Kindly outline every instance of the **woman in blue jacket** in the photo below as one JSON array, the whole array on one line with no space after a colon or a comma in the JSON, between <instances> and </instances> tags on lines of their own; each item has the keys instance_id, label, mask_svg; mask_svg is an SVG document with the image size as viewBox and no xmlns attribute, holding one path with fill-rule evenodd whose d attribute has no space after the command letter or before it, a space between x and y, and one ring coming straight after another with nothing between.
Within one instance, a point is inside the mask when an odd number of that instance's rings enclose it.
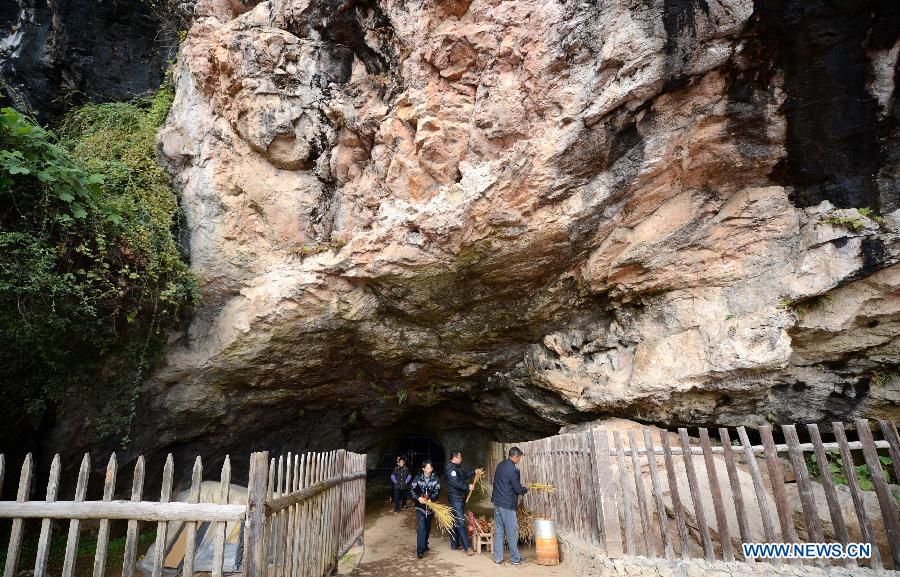
<instances>
[{"instance_id":1,"label":"woman in blue jacket","mask_svg":"<svg viewBox=\"0 0 900 577\"><path fill-rule=\"evenodd\" d=\"M428 542L434 515L432 511L426 507L425 503L429 501L436 501L440 492L440 482L437 476L433 471L433 464L429 459L422 462L422 472L413 480L410 490L413 498L417 521L417 557L421 559L428 549Z\"/></svg>"}]
</instances>

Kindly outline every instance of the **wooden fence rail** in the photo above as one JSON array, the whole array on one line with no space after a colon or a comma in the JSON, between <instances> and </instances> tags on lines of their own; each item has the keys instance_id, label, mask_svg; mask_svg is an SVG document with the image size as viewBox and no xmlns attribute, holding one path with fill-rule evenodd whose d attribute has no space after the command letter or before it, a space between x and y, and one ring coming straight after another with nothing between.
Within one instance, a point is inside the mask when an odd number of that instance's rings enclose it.
<instances>
[{"instance_id":1,"label":"wooden fence rail","mask_svg":"<svg viewBox=\"0 0 900 577\"><path fill-rule=\"evenodd\" d=\"M858 562L875 568L900 568L900 488L887 482L900 480L900 438L894 423L880 420L874 435L867 420L854 421L856 440L850 441L843 423L832 423L834 442L824 443L817 425L779 427L783 442L776 445L772 427L766 425L755 430L762 444L752 445L746 428L699 429L697 438L690 437L686 429L670 432L647 427L608 431L605 427L521 443L492 443L489 453L489 475L515 444L526 453L519 466L524 483L552 483L556 493L530 491L522 502L539 516L554 519L562 537L588 542L610 557L641 555L670 559L698 557L730 561L743 559L741 543L781 542L836 543L866 542L872 544L872 558ZM853 560L834 561L855 566ZM800 433L809 440L801 444Z\"/></svg>"},{"instance_id":2,"label":"wooden fence rail","mask_svg":"<svg viewBox=\"0 0 900 577\"><path fill-rule=\"evenodd\" d=\"M323 453L289 454L270 459L268 453L253 453L250 458L246 503L231 482L231 460L226 456L217 483L203 491L203 465L199 456L195 460L188 490L178 499L174 494L174 463L170 454L164 465L159 500L144 500L145 463L143 457L136 459L129 500L114 499L118 465L115 454L111 456L106 467L102 501L86 501L91 458L86 454L80 466L73 501L57 501L60 478L60 460L57 454L52 461L46 493L42 501L31 500L34 463L30 453L21 466L15 501L0 501L0 520L11 519L9 543L4 564L3 577L14 577L19 570L27 520L40 520L34 563L34 577L47 577L53 520L69 520L61 577L72 577L75 572L81 521L99 520L92 577L105 577L111 521L127 521L121 576L132 577L137 568L154 577L167 573L191 576L197 571L209 571L213 577L239 572L251 577L323 577L334 569L338 561L355 542L362 540L365 499L365 456L341 450ZM155 541L142 562L137 561L140 522L156 523ZM6 473L6 458L0 453L0 490ZM202 558L210 566L198 567Z\"/></svg>"}]
</instances>

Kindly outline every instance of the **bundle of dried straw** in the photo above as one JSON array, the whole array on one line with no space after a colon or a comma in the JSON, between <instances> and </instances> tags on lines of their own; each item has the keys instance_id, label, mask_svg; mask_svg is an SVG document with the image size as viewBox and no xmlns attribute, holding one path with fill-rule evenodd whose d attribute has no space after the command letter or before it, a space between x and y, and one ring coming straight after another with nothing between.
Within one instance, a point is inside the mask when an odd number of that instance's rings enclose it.
<instances>
[{"instance_id":1,"label":"bundle of dried straw","mask_svg":"<svg viewBox=\"0 0 900 577\"><path fill-rule=\"evenodd\" d=\"M526 546L535 544L535 526L534 522L537 517L536 513L524 507L521 503L517 509L518 541Z\"/></svg>"},{"instance_id":2,"label":"bundle of dried straw","mask_svg":"<svg viewBox=\"0 0 900 577\"><path fill-rule=\"evenodd\" d=\"M484 483L485 470L482 468L475 468L475 475L472 483L474 486L474 490L469 492L467 496L466 500L467 504L469 500L474 491L479 489L486 494L486 487Z\"/></svg>"},{"instance_id":3,"label":"bundle of dried straw","mask_svg":"<svg viewBox=\"0 0 900 577\"><path fill-rule=\"evenodd\" d=\"M555 493L555 487L551 484L535 483L531 483L526 486L531 490L539 491L543 491L549 493Z\"/></svg>"},{"instance_id":4,"label":"bundle of dried straw","mask_svg":"<svg viewBox=\"0 0 900 577\"><path fill-rule=\"evenodd\" d=\"M537 517L536 513L524 507L521 503L517 509L518 538L518 542L525 545L532 545L535 541L535 527L534 522ZM478 520L487 533L493 533L494 529L494 521L486 516L480 516Z\"/></svg>"},{"instance_id":5,"label":"bundle of dried straw","mask_svg":"<svg viewBox=\"0 0 900 577\"><path fill-rule=\"evenodd\" d=\"M441 504L433 501L427 500L424 505L434 513L434 517L440 530L447 533L451 532L455 524L457 517L454 510L448 505Z\"/></svg>"}]
</instances>

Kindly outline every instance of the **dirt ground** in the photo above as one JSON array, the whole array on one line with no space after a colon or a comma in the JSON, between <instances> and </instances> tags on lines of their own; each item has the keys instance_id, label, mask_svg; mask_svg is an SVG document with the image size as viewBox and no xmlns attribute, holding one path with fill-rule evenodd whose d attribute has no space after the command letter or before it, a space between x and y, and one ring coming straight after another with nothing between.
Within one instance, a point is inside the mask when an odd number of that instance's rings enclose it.
<instances>
[{"instance_id":1,"label":"dirt ground","mask_svg":"<svg viewBox=\"0 0 900 577\"><path fill-rule=\"evenodd\" d=\"M350 574L355 577L420 577L425 574L431 577L454 577L460 575L471 577L485 576L496 577L575 577L574 573L562 566L542 566L534 563L534 550L523 548L522 553L527 562L523 567L510 565L508 550L504 563L498 566L494 564L489 553L483 550L481 555L467 556L462 551L451 551L448 537L440 535L440 531L434 528L429 543L430 548L423 559L417 559L415 552L415 514L411 507L400 513L393 513L388 503L374 503L369 502L368 507L364 549L361 560ZM489 503L470 503L477 515L490 508Z\"/></svg>"}]
</instances>

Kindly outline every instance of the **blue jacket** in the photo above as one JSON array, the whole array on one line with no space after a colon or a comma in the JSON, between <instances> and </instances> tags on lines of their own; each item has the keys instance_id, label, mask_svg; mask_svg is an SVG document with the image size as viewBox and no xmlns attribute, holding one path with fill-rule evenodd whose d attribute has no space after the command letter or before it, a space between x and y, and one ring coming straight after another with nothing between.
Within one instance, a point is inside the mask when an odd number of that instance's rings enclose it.
<instances>
[{"instance_id":1,"label":"blue jacket","mask_svg":"<svg viewBox=\"0 0 900 577\"><path fill-rule=\"evenodd\" d=\"M414 501L414 508L424 510L426 515L430 514L425 505L418 502L418 498L427 495L431 501L436 501L440 493L440 482L437 475L433 473L430 477L426 477L421 472L413 481L410 488Z\"/></svg>"},{"instance_id":2,"label":"blue jacket","mask_svg":"<svg viewBox=\"0 0 900 577\"><path fill-rule=\"evenodd\" d=\"M497 465L493 478L492 501L495 506L507 509L516 510L518 502L518 496L523 495L529 490L520 484L520 473L516 466L509 458Z\"/></svg>"}]
</instances>

